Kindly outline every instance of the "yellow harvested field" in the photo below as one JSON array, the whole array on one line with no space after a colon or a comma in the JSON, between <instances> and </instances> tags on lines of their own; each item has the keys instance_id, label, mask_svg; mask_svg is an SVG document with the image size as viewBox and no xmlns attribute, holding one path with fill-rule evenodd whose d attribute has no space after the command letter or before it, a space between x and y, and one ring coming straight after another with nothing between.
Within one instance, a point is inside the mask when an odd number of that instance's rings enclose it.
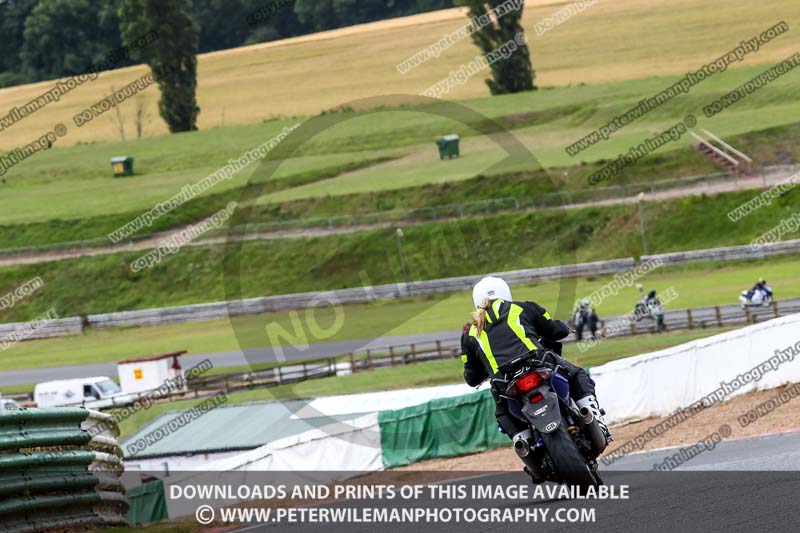
<instances>
[{"instance_id":1,"label":"yellow harvested field","mask_svg":"<svg viewBox=\"0 0 800 533\"><path fill-rule=\"evenodd\" d=\"M418 94L478 55L478 49L467 38L404 75L396 69L398 63L468 23L463 7L356 26L307 36L206 54L199 58L200 128L259 122L270 117L315 114L362 98L393 94ZM524 22L540 87L613 81L683 73L694 70L783 19L792 28L800 25L800 2L732 0L601 0L537 37L535 26L571 4L552 0L527 1ZM0 150L8 150L36 139L60 122L68 126L68 134L57 142L60 147L81 142L119 140L112 111L79 129L72 121L72 116L147 72L140 66L108 72L0 133ZM793 29L747 57L741 65L775 62L800 49L800 40ZM26 103L50 88L53 81L0 90L0 111ZM449 92L447 99L467 99L489 95L480 73ZM150 117L145 126L145 135L160 135L167 131L157 112L157 88L147 88ZM121 105L128 138L134 135L134 98Z\"/></svg>"}]
</instances>

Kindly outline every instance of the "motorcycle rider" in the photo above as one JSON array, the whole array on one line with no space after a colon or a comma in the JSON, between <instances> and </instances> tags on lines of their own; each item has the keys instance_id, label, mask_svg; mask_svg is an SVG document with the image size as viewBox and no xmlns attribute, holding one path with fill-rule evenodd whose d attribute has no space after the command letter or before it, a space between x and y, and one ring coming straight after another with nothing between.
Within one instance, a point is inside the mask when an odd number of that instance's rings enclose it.
<instances>
[{"instance_id":1,"label":"motorcycle rider","mask_svg":"<svg viewBox=\"0 0 800 533\"><path fill-rule=\"evenodd\" d=\"M485 277L474 286L472 299L476 309L473 315L473 322L462 334L461 340L464 368L464 378L467 384L474 387L496 374L500 365L540 347L555 350L558 342L569 334L569 329L564 322L552 319L545 309L534 302L513 300L510 288L504 280L496 277ZM586 407L591 411L606 435L607 441L611 442L611 435L605 422L596 398L594 383L584 369L556 355L560 373L569 381L571 393L579 407ZM493 386L492 391L496 407L495 414L501 431L514 440L532 437L527 425L510 414L507 402Z\"/></svg>"},{"instance_id":2,"label":"motorcycle rider","mask_svg":"<svg viewBox=\"0 0 800 533\"><path fill-rule=\"evenodd\" d=\"M763 293L765 298L768 297L772 298L773 293L770 285L766 282L765 278L761 277L756 283L752 289L747 293L747 299L751 301L756 291L759 291Z\"/></svg>"},{"instance_id":3,"label":"motorcycle rider","mask_svg":"<svg viewBox=\"0 0 800 533\"><path fill-rule=\"evenodd\" d=\"M648 314L656 323L656 331L662 332L667 330L664 320L664 308L663 304L657 296L657 292L653 289L648 294L643 303Z\"/></svg>"}]
</instances>

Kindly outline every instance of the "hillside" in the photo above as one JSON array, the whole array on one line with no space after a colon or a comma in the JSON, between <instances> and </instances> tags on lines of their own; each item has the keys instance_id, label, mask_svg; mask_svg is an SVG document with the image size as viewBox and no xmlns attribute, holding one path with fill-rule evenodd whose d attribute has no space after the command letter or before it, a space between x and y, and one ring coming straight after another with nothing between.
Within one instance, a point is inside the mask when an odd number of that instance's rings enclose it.
<instances>
[{"instance_id":1,"label":"hillside","mask_svg":"<svg viewBox=\"0 0 800 533\"><path fill-rule=\"evenodd\" d=\"M269 118L316 114L360 98L390 94L418 94L479 54L469 39L460 42L438 57L401 76L395 65L468 23L463 9L453 9L335 30L313 35L208 54L199 57L198 101L201 108L199 128L258 123ZM560 87L681 74L699 67L783 19L792 27L800 23L800 3L773 0L755 3L745 0L603 0L539 37L533 28L566 4L555 0L527 1L523 21L531 48L539 86ZM80 87L56 103L0 134L0 149L7 150L30 141L60 122L68 125L73 115L146 72L143 66L107 72L97 80ZM790 55L798 49L798 38L792 31L758 53L745 58L741 65L773 63ZM117 140L115 129L109 119L100 124L73 130L59 144L66 147L80 142ZM0 89L0 111L22 105L48 89L53 82ZM461 100L489 95L481 76L475 76L448 94L449 99ZM149 136L167 132L155 109L157 94L149 88L151 119L144 132ZM133 102L121 106L132 131Z\"/></svg>"}]
</instances>

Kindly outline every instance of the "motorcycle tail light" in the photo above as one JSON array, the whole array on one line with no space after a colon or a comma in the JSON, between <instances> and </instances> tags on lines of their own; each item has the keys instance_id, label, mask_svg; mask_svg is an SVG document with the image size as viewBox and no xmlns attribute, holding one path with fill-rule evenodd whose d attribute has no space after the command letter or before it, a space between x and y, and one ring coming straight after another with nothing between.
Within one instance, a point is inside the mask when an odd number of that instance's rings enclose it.
<instances>
[{"instance_id":1,"label":"motorcycle tail light","mask_svg":"<svg viewBox=\"0 0 800 533\"><path fill-rule=\"evenodd\" d=\"M536 403L542 400L543 397L542 394L536 394L530 398L530 403Z\"/></svg>"},{"instance_id":2,"label":"motorcycle tail light","mask_svg":"<svg viewBox=\"0 0 800 533\"><path fill-rule=\"evenodd\" d=\"M518 378L510 384L506 390L506 394L513 396L527 392L541 385L543 381L549 380L552 376L552 370L548 368L542 368L524 375Z\"/></svg>"},{"instance_id":3,"label":"motorcycle tail light","mask_svg":"<svg viewBox=\"0 0 800 533\"><path fill-rule=\"evenodd\" d=\"M526 392L531 390L537 387L541 384L542 379L538 371L533 373L527 374L519 378L515 383L516 387L519 392Z\"/></svg>"}]
</instances>

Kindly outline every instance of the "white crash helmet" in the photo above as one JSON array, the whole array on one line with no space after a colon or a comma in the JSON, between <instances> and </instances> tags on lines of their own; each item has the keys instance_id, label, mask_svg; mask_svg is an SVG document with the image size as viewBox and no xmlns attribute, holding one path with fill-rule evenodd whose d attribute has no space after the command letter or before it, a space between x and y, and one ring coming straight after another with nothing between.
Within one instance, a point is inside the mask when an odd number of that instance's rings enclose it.
<instances>
[{"instance_id":1,"label":"white crash helmet","mask_svg":"<svg viewBox=\"0 0 800 533\"><path fill-rule=\"evenodd\" d=\"M501 299L508 301L512 301L512 296L510 287L503 279L490 276L482 279L476 284L473 290L473 303L476 308L480 308L483 298L489 298L490 300Z\"/></svg>"}]
</instances>

